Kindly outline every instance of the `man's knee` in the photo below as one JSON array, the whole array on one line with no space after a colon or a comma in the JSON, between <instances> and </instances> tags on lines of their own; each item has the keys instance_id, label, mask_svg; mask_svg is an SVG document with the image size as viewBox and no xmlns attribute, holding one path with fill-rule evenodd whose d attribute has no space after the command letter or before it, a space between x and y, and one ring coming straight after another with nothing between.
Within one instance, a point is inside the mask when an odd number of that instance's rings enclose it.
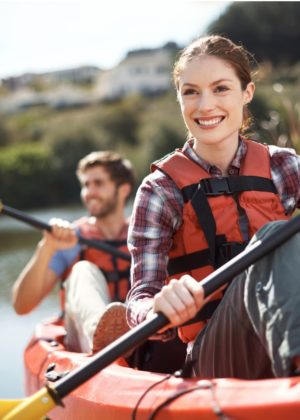
<instances>
[{"instance_id":1,"label":"man's knee","mask_svg":"<svg viewBox=\"0 0 300 420\"><path fill-rule=\"evenodd\" d=\"M94 278L95 277L99 274L99 270L97 266L94 264L88 261L83 260L77 262L73 265L72 269L64 283L65 287L67 290L71 287L77 287L78 282L82 280L82 278L87 278L87 273L91 273Z\"/></svg>"},{"instance_id":2,"label":"man's knee","mask_svg":"<svg viewBox=\"0 0 300 420\"><path fill-rule=\"evenodd\" d=\"M94 263L84 260L82 260L75 263L72 268L72 272L76 272L81 273L86 271L87 270L98 270L98 268Z\"/></svg>"}]
</instances>

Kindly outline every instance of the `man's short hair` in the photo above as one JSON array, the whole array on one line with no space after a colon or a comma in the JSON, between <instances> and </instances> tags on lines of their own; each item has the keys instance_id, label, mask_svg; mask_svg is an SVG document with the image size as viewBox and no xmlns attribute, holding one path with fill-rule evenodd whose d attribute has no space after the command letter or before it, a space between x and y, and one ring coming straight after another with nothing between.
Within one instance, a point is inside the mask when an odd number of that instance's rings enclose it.
<instances>
[{"instance_id":1,"label":"man's short hair","mask_svg":"<svg viewBox=\"0 0 300 420\"><path fill-rule=\"evenodd\" d=\"M103 167L107 172L110 176L111 180L115 182L117 186L127 183L131 185L131 191L133 191L135 184L135 176L133 168L131 162L127 159L123 158L121 155L116 152L112 151L95 151L90 153L86 156L82 158L79 162L77 166L76 174L79 179L82 174L84 174L87 169L99 166Z\"/></svg>"}]
</instances>

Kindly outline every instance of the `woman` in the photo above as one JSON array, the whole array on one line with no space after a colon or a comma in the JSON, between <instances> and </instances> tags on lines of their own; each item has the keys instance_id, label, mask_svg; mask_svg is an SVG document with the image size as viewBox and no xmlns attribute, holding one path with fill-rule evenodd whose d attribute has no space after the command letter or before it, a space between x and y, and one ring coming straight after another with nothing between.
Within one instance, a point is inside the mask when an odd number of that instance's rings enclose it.
<instances>
[{"instance_id":1,"label":"woman","mask_svg":"<svg viewBox=\"0 0 300 420\"><path fill-rule=\"evenodd\" d=\"M175 332L174 328L193 318L202 306L199 317L189 325L178 328L179 337L188 344L188 357L195 375L203 377L236 377L249 379L291 375L295 371L300 350L299 312L300 298L300 285L296 275L297 253L295 249L300 246L300 239L298 234L284 246L256 264L232 281L225 294L222 290L208 302L204 301L200 280L242 250L257 231L260 238L277 228L280 220L288 220L296 207L300 207L299 186L299 171L300 159L292 150L258 144L241 136L248 119L247 104L252 100L255 88L251 75L249 55L242 47L223 37L209 36L197 40L184 50L174 68L174 80L184 121L188 131L188 140L183 147L152 165L152 172L143 182L137 194L129 232L129 248L132 255L132 287L129 293L128 322L133 326L152 316L153 312L163 312L170 321L169 329L160 332L160 338L167 339Z\"/></svg>"}]
</instances>

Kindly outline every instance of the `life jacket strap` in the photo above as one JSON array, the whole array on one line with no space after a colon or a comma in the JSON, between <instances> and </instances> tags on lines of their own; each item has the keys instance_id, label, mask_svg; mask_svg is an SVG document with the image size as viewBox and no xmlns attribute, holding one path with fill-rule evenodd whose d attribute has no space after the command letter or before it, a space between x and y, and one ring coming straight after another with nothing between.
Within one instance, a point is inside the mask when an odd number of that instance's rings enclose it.
<instances>
[{"instance_id":1,"label":"life jacket strap","mask_svg":"<svg viewBox=\"0 0 300 420\"><path fill-rule=\"evenodd\" d=\"M217 178L206 178L202 179L199 183L192 184L185 187L181 189L184 201L187 202L191 200L200 183L200 185L204 192L206 196L232 195L232 194L241 192L250 191L258 191L271 192L277 194L276 188L272 180L268 178L261 177L255 176L244 176L236 176Z\"/></svg>"},{"instance_id":2,"label":"life jacket strap","mask_svg":"<svg viewBox=\"0 0 300 420\"><path fill-rule=\"evenodd\" d=\"M207 248L200 251L198 251L181 256L172 258L169 261L167 270L169 276L173 276L182 273L189 272L208 265L212 265L210 250ZM244 250L248 242L238 243L240 242L226 242L226 239L224 235L219 235L221 236L217 236L217 242L218 246L216 259L219 267Z\"/></svg>"},{"instance_id":3,"label":"life jacket strap","mask_svg":"<svg viewBox=\"0 0 300 420\"><path fill-rule=\"evenodd\" d=\"M129 277L130 269L111 271L106 271L101 268L99 268L103 273L105 277L107 282L110 283L118 282L120 279L127 278Z\"/></svg>"}]
</instances>

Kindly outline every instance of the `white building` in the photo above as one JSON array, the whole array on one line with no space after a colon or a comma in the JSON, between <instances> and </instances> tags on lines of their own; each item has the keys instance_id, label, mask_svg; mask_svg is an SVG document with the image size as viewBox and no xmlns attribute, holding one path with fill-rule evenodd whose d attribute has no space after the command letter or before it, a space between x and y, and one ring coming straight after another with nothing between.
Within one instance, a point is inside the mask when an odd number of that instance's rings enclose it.
<instances>
[{"instance_id":1,"label":"white building","mask_svg":"<svg viewBox=\"0 0 300 420\"><path fill-rule=\"evenodd\" d=\"M172 83L171 74L172 67L177 49L177 44L170 43L161 48L155 49L145 49L132 51L128 53L126 57L119 65L112 69L101 73L98 78L95 88L95 93L99 100L115 99L132 93L151 94L161 92L170 89Z\"/></svg>"},{"instance_id":2,"label":"white building","mask_svg":"<svg viewBox=\"0 0 300 420\"><path fill-rule=\"evenodd\" d=\"M11 77L5 80L3 84L8 89L7 93L0 96L0 112L17 112L32 106L45 105L55 108L82 106L100 101L117 99L132 93L136 93L150 95L169 90L172 85L171 71L178 48L175 43L171 42L160 48L154 49L144 49L128 52L127 56L114 68L104 71L92 66L83 66L78 68L40 74L25 74L15 78ZM88 91L79 85L89 80L93 83ZM37 91L33 88L34 83L39 83L42 88Z\"/></svg>"}]
</instances>

